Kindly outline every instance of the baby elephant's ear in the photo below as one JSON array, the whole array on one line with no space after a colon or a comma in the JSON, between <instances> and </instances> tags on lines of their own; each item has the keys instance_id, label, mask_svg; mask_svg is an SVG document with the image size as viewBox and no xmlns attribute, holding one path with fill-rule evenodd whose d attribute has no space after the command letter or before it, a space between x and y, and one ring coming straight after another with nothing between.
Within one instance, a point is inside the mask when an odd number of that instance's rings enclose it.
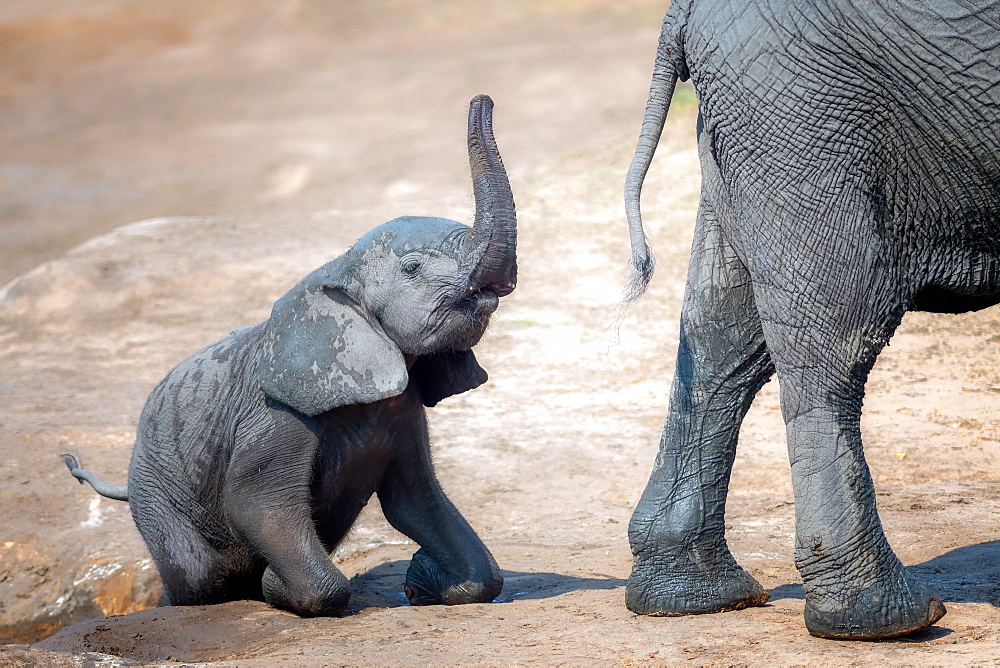
<instances>
[{"instance_id":1,"label":"baby elephant's ear","mask_svg":"<svg viewBox=\"0 0 1000 668\"><path fill-rule=\"evenodd\" d=\"M376 323L370 322L351 299L337 289L310 286L305 281L276 302L263 334L260 374L261 387L268 396L308 416L314 416L340 406L358 403L370 403L403 393L409 380L402 353Z\"/></svg>"},{"instance_id":2,"label":"baby elephant's ear","mask_svg":"<svg viewBox=\"0 0 1000 668\"><path fill-rule=\"evenodd\" d=\"M478 363L472 351L448 351L421 356L410 368L409 375L420 391L422 401L426 407L433 407L442 399L473 389L485 383L488 378L487 372Z\"/></svg>"}]
</instances>

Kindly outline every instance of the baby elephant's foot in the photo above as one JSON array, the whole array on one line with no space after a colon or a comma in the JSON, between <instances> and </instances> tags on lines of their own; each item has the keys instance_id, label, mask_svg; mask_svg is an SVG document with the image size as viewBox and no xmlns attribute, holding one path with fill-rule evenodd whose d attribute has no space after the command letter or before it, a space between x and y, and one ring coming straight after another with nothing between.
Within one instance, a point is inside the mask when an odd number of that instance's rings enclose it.
<instances>
[{"instance_id":1,"label":"baby elephant's foot","mask_svg":"<svg viewBox=\"0 0 1000 668\"><path fill-rule=\"evenodd\" d=\"M724 566L716 569L698 568L706 563L685 559L660 559L652 558L636 561L626 587L626 607L635 613L656 616L673 616L722 612L764 605L769 598L768 594L754 578L745 571L729 556Z\"/></svg>"},{"instance_id":2,"label":"baby elephant's foot","mask_svg":"<svg viewBox=\"0 0 1000 668\"><path fill-rule=\"evenodd\" d=\"M864 588L831 592L818 585L807 591L805 606L805 624L810 633L815 636L834 639L856 639L865 640L897 637L909 634L930 626L942 618L947 611L939 598L922 585L912 580L900 566L890 576Z\"/></svg>"},{"instance_id":3,"label":"baby elephant's foot","mask_svg":"<svg viewBox=\"0 0 1000 668\"><path fill-rule=\"evenodd\" d=\"M331 563L329 571L310 579L294 579L284 580L268 565L262 579L262 587L265 600L271 606L291 612L303 617L326 616L336 616L345 610L350 598L350 585L344 575L334 568Z\"/></svg>"},{"instance_id":4,"label":"baby elephant's foot","mask_svg":"<svg viewBox=\"0 0 1000 668\"><path fill-rule=\"evenodd\" d=\"M447 571L421 547L413 556L407 572L404 591L410 603L414 605L485 603L493 601L501 592L503 585L503 579L498 567L490 555L486 554L480 567L475 569L469 569L470 573L466 576L457 576Z\"/></svg>"}]
</instances>

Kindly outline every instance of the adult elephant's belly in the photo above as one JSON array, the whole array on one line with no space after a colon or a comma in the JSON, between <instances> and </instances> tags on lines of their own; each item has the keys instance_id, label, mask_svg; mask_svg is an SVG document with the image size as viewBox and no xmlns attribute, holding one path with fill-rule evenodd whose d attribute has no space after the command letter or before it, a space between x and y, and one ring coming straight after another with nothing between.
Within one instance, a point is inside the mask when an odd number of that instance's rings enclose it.
<instances>
[{"instance_id":1,"label":"adult elephant's belly","mask_svg":"<svg viewBox=\"0 0 1000 668\"><path fill-rule=\"evenodd\" d=\"M921 264L930 268L930 277L915 293L911 300L910 310L944 313L962 313L980 310L1000 303L1000 249L990 235L979 234L974 240L982 249L973 249L973 243L964 238L962 245L941 243L927 250Z\"/></svg>"},{"instance_id":2,"label":"adult elephant's belly","mask_svg":"<svg viewBox=\"0 0 1000 668\"><path fill-rule=\"evenodd\" d=\"M984 294L967 294L952 288L931 285L925 287L914 296L910 310L940 313L963 313L981 310L1000 303L1000 293L994 289Z\"/></svg>"}]
</instances>

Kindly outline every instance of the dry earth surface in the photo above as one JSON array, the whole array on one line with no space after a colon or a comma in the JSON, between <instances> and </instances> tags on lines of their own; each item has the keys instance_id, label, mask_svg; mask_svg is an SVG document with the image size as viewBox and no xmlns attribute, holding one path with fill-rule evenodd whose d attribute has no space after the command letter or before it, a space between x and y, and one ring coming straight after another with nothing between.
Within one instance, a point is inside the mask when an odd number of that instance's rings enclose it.
<instances>
[{"instance_id":1,"label":"dry earth surface","mask_svg":"<svg viewBox=\"0 0 1000 668\"><path fill-rule=\"evenodd\" d=\"M0 7L0 281L13 280L0 296L0 643L0 665L119 665L211 662L215 665L465 664L975 665L1000 663L1000 418L1000 342L995 309L967 316L908 315L871 377L863 426L884 526L901 559L943 596L950 613L931 630L896 641L856 643L815 640L803 628L801 583L792 563L793 504L775 383L763 388L744 426L728 510L728 534L736 556L772 593L767 606L713 616L641 618L623 608L623 588L631 564L625 528L653 460L667 401L685 268L698 191L693 94L681 90L647 186L645 204L660 265L649 294L616 322L627 249L620 186L641 116L663 3L644 0L272 2L93 0L5 0ZM302 619L249 601L202 608L150 609L160 586L125 504L104 500L72 481L56 454L71 450L112 483L123 482L137 418L149 389L179 360L230 330L265 318L271 303L306 272L337 254L367 229L399 214L430 214L468 220L472 209L464 142L466 103L480 91L496 99L496 131L519 205L521 280L476 352L492 380L431 410L433 447L442 483L500 560L507 584L495 604L409 608L400 590L408 557L415 549L370 507L333 559L353 580L353 604L340 619Z\"/></svg>"}]
</instances>

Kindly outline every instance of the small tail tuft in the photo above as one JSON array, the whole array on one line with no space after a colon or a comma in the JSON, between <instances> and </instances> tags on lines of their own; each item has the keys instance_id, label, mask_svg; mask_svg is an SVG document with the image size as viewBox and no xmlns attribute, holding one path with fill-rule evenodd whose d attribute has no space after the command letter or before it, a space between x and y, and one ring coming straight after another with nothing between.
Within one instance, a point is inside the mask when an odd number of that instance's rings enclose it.
<instances>
[{"instance_id":1,"label":"small tail tuft","mask_svg":"<svg viewBox=\"0 0 1000 668\"><path fill-rule=\"evenodd\" d=\"M81 468L82 465L73 454L65 453L59 455L63 460L69 470L72 474L76 470ZM84 484L84 480L82 478L78 478L78 482L82 485Z\"/></svg>"},{"instance_id":2,"label":"small tail tuft","mask_svg":"<svg viewBox=\"0 0 1000 668\"><path fill-rule=\"evenodd\" d=\"M60 455L73 477L77 479L80 484L87 483L100 495L115 500L128 501L128 491L127 486L114 486L106 484L95 474L82 468L82 462L78 461L78 457L71 454L66 453Z\"/></svg>"},{"instance_id":3,"label":"small tail tuft","mask_svg":"<svg viewBox=\"0 0 1000 668\"><path fill-rule=\"evenodd\" d=\"M624 291L624 301L626 306L630 304L643 295L647 289L652 277L656 264L655 259L647 247L643 249L637 249L632 255L629 272Z\"/></svg>"}]
</instances>

